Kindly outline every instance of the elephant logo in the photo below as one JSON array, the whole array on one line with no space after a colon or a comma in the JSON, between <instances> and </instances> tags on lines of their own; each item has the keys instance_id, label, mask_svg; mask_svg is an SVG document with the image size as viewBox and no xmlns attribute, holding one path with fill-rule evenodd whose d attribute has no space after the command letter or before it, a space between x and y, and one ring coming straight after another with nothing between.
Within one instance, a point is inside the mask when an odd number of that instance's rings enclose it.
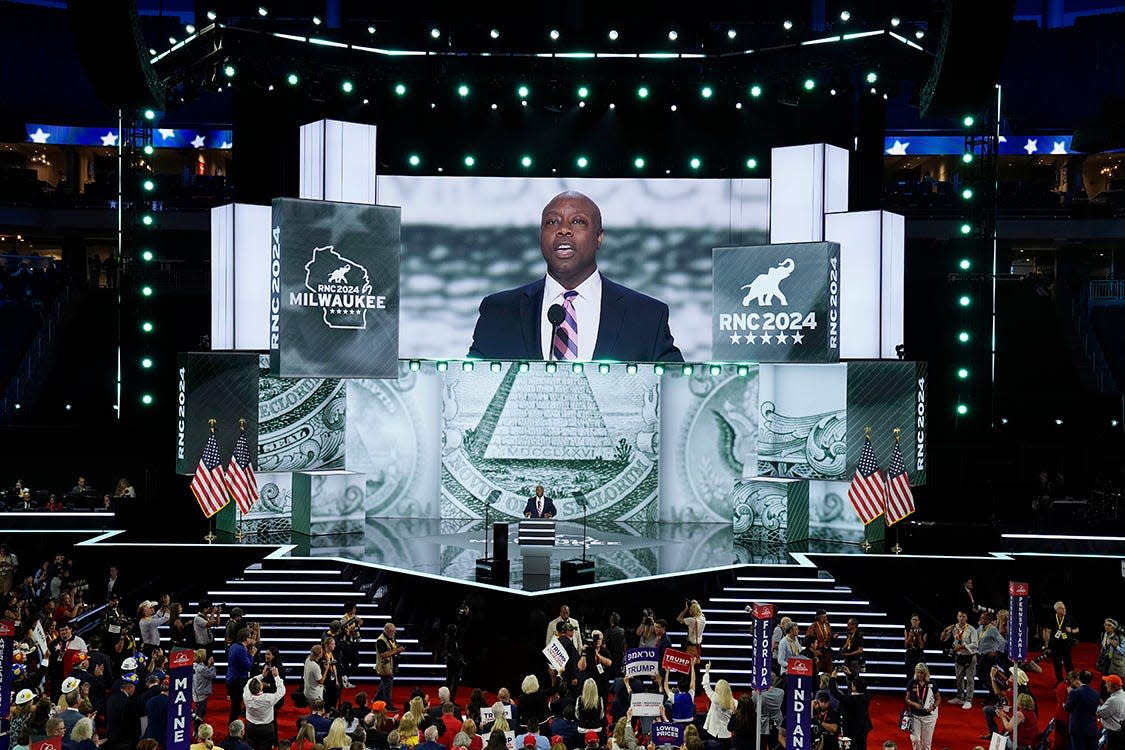
<instances>
[{"instance_id":1,"label":"elephant logo","mask_svg":"<svg viewBox=\"0 0 1125 750\"><path fill-rule=\"evenodd\" d=\"M347 274L352 268L350 264L348 264L336 269L328 277L328 282L330 283L347 284Z\"/></svg>"},{"instance_id":2,"label":"elephant logo","mask_svg":"<svg viewBox=\"0 0 1125 750\"><path fill-rule=\"evenodd\" d=\"M787 298L779 289L780 282L791 274L795 268L795 264L792 258L787 258L776 266L759 275L749 284L741 286L741 290L748 290L742 301L743 306L749 306L751 301L756 299L759 306L772 306L775 296L782 306L788 306Z\"/></svg>"}]
</instances>

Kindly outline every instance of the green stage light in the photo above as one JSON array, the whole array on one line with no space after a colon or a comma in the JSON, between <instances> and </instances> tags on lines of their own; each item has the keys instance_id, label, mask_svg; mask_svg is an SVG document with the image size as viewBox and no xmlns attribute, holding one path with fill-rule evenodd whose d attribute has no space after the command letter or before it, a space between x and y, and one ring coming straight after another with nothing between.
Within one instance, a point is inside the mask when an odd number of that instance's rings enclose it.
<instances>
[{"instance_id":1,"label":"green stage light","mask_svg":"<svg viewBox=\"0 0 1125 750\"><path fill-rule=\"evenodd\" d=\"M147 109L143 112L145 119L151 121L155 119L156 113L153 109Z\"/></svg>"},{"instance_id":2,"label":"green stage light","mask_svg":"<svg viewBox=\"0 0 1125 750\"><path fill-rule=\"evenodd\" d=\"M759 85L752 85L749 90L751 97L756 98L760 97L762 93L762 87Z\"/></svg>"},{"instance_id":3,"label":"green stage light","mask_svg":"<svg viewBox=\"0 0 1125 750\"><path fill-rule=\"evenodd\" d=\"M959 368L956 372L958 378L963 380L969 378L969 370L966 368Z\"/></svg>"},{"instance_id":4,"label":"green stage light","mask_svg":"<svg viewBox=\"0 0 1125 750\"><path fill-rule=\"evenodd\" d=\"M444 361L438 361L436 364L436 370L440 372L445 372L448 368L448 363Z\"/></svg>"},{"instance_id":5,"label":"green stage light","mask_svg":"<svg viewBox=\"0 0 1125 750\"><path fill-rule=\"evenodd\" d=\"M962 416L967 415L968 411L968 406L964 404L958 404L956 407L956 411L958 415Z\"/></svg>"},{"instance_id":6,"label":"green stage light","mask_svg":"<svg viewBox=\"0 0 1125 750\"><path fill-rule=\"evenodd\" d=\"M741 377L746 377L749 373L749 367L746 365L737 365L737 375Z\"/></svg>"},{"instance_id":7,"label":"green stage light","mask_svg":"<svg viewBox=\"0 0 1125 750\"><path fill-rule=\"evenodd\" d=\"M470 360L462 361L462 370L465 372L469 372L473 371L474 367L474 363Z\"/></svg>"},{"instance_id":8,"label":"green stage light","mask_svg":"<svg viewBox=\"0 0 1125 750\"><path fill-rule=\"evenodd\" d=\"M707 99L711 98L713 94L713 89L709 86L703 86L700 91L701 98Z\"/></svg>"},{"instance_id":9,"label":"green stage light","mask_svg":"<svg viewBox=\"0 0 1125 750\"><path fill-rule=\"evenodd\" d=\"M421 159L418 154L410 154L408 158L408 162L411 166L415 166L415 167L420 165Z\"/></svg>"},{"instance_id":10,"label":"green stage light","mask_svg":"<svg viewBox=\"0 0 1125 750\"><path fill-rule=\"evenodd\" d=\"M421 362L418 360L410 360L409 364L409 368L411 372L416 372L420 371L421 367Z\"/></svg>"},{"instance_id":11,"label":"green stage light","mask_svg":"<svg viewBox=\"0 0 1125 750\"><path fill-rule=\"evenodd\" d=\"M972 301L970 296L966 295L962 295L958 301L960 306L965 307L970 306Z\"/></svg>"},{"instance_id":12,"label":"green stage light","mask_svg":"<svg viewBox=\"0 0 1125 750\"><path fill-rule=\"evenodd\" d=\"M143 285L140 291L142 295L146 297L150 297L153 295L154 291L152 287L148 285Z\"/></svg>"},{"instance_id":13,"label":"green stage light","mask_svg":"<svg viewBox=\"0 0 1125 750\"><path fill-rule=\"evenodd\" d=\"M626 372L631 375L635 375L637 372L637 365L634 363L630 363L626 365Z\"/></svg>"},{"instance_id":14,"label":"green stage light","mask_svg":"<svg viewBox=\"0 0 1125 750\"><path fill-rule=\"evenodd\" d=\"M141 359L140 364L143 369L151 369L153 365L153 360L149 357L145 357Z\"/></svg>"},{"instance_id":15,"label":"green stage light","mask_svg":"<svg viewBox=\"0 0 1125 750\"><path fill-rule=\"evenodd\" d=\"M722 371L722 367L716 364L710 365L710 376L716 376L721 375Z\"/></svg>"},{"instance_id":16,"label":"green stage light","mask_svg":"<svg viewBox=\"0 0 1125 750\"><path fill-rule=\"evenodd\" d=\"M460 97L464 98L468 97L470 93L470 87L466 84L462 84L458 86L457 92Z\"/></svg>"},{"instance_id":17,"label":"green stage light","mask_svg":"<svg viewBox=\"0 0 1125 750\"><path fill-rule=\"evenodd\" d=\"M576 160L576 165L580 168L584 169L588 166L589 162L586 156L579 156Z\"/></svg>"},{"instance_id":18,"label":"green stage light","mask_svg":"<svg viewBox=\"0 0 1125 750\"><path fill-rule=\"evenodd\" d=\"M499 373L502 368L501 362L492 362L490 365L491 372L495 373Z\"/></svg>"},{"instance_id":19,"label":"green stage light","mask_svg":"<svg viewBox=\"0 0 1125 750\"><path fill-rule=\"evenodd\" d=\"M966 331L960 331L957 336L958 341L961 343L968 343L970 340L970 334Z\"/></svg>"},{"instance_id":20,"label":"green stage light","mask_svg":"<svg viewBox=\"0 0 1125 750\"><path fill-rule=\"evenodd\" d=\"M141 325L141 330L145 333L152 333L154 330L154 324L150 321L143 321Z\"/></svg>"},{"instance_id":21,"label":"green stage light","mask_svg":"<svg viewBox=\"0 0 1125 750\"><path fill-rule=\"evenodd\" d=\"M521 156L520 162L521 166L525 168L530 168L533 163L532 157L528 155Z\"/></svg>"},{"instance_id":22,"label":"green stage light","mask_svg":"<svg viewBox=\"0 0 1125 750\"><path fill-rule=\"evenodd\" d=\"M223 70L224 74L227 78L233 78L236 73L236 68L232 65L226 65Z\"/></svg>"},{"instance_id":23,"label":"green stage light","mask_svg":"<svg viewBox=\"0 0 1125 750\"><path fill-rule=\"evenodd\" d=\"M963 223L960 227L960 234L965 235L970 234L972 230L971 224L967 223Z\"/></svg>"},{"instance_id":24,"label":"green stage light","mask_svg":"<svg viewBox=\"0 0 1125 750\"><path fill-rule=\"evenodd\" d=\"M518 369L519 373L526 373L530 371L530 366L528 362L520 362L518 365Z\"/></svg>"},{"instance_id":25,"label":"green stage light","mask_svg":"<svg viewBox=\"0 0 1125 750\"><path fill-rule=\"evenodd\" d=\"M407 88L405 84L401 83L397 83L394 88L395 95L400 97L405 96L407 92Z\"/></svg>"},{"instance_id":26,"label":"green stage light","mask_svg":"<svg viewBox=\"0 0 1125 750\"><path fill-rule=\"evenodd\" d=\"M557 371L557 364L552 361L548 361L545 366L545 372L553 374Z\"/></svg>"},{"instance_id":27,"label":"green stage light","mask_svg":"<svg viewBox=\"0 0 1125 750\"><path fill-rule=\"evenodd\" d=\"M964 127L972 127L976 121L972 115L966 115L962 120Z\"/></svg>"},{"instance_id":28,"label":"green stage light","mask_svg":"<svg viewBox=\"0 0 1125 750\"><path fill-rule=\"evenodd\" d=\"M661 364L655 364L653 370L655 375L660 376L664 374L665 370L665 366Z\"/></svg>"},{"instance_id":29,"label":"green stage light","mask_svg":"<svg viewBox=\"0 0 1125 750\"><path fill-rule=\"evenodd\" d=\"M354 84L349 80L344 80L341 84L341 90L345 93L352 93L354 89Z\"/></svg>"},{"instance_id":30,"label":"green stage light","mask_svg":"<svg viewBox=\"0 0 1125 750\"><path fill-rule=\"evenodd\" d=\"M155 222L152 216L146 213L141 219L143 226L150 226Z\"/></svg>"},{"instance_id":31,"label":"green stage light","mask_svg":"<svg viewBox=\"0 0 1125 750\"><path fill-rule=\"evenodd\" d=\"M471 155L466 155L463 160L464 165L470 168L475 165L475 157Z\"/></svg>"},{"instance_id":32,"label":"green stage light","mask_svg":"<svg viewBox=\"0 0 1125 750\"><path fill-rule=\"evenodd\" d=\"M154 253L149 249L144 249L141 254L141 259L146 262L150 262L154 260Z\"/></svg>"},{"instance_id":33,"label":"green stage light","mask_svg":"<svg viewBox=\"0 0 1125 750\"><path fill-rule=\"evenodd\" d=\"M974 194L972 188L965 188L961 193L962 199L968 200L972 198Z\"/></svg>"},{"instance_id":34,"label":"green stage light","mask_svg":"<svg viewBox=\"0 0 1125 750\"><path fill-rule=\"evenodd\" d=\"M605 363L600 363L598 369L600 374L609 374L611 369L609 364Z\"/></svg>"},{"instance_id":35,"label":"green stage light","mask_svg":"<svg viewBox=\"0 0 1125 750\"><path fill-rule=\"evenodd\" d=\"M578 98L582 99L586 99L589 94L589 89L585 86L580 86L577 90L577 94Z\"/></svg>"},{"instance_id":36,"label":"green stage light","mask_svg":"<svg viewBox=\"0 0 1125 750\"><path fill-rule=\"evenodd\" d=\"M146 144L143 148L144 153L147 155L152 155L154 152L154 147L150 144Z\"/></svg>"},{"instance_id":37,"label":"green stage light","mask_svg":"<svg viewBox=\"0 0 1125 750\"><path fill-rule=\"evenodd\" d=\"M524 85L520 85L517 89L517 93L518 97L522 99L526 99L530 94L530 90L528 86Z\"/></svg>"},{"instance_id":38,"label":"green stage light","mask_svg":"<svg viewBox=\"0 0 1125 750\"><path fill-rule=\"evenodd\" d=\"M962 155L962 159L963 163L968 164L972 162L974 158L973 153L967 152Z\"/></svg>"},{"instance_id":39,"label":"green stage light","mask_svg":"<svg viewBox=\"0 0 1125 750\"><path fill-rule=\"evenodd\" d=\"M143 189L150 192L155 189L155 184L153 180L147 178L142 184Z\"/></svg>"},{"instance_id":40,"label":"green stage light","mask_svg":"<svg viewBox=\"0 0 1125 750\"><path fill-rule=\"evenodd\" d=\"M867 73L866 78L867 83L872 84L876 83L878 79L878 76L876 72L872 71Z\"/></svg>"},{"instance_id":41,"label":"green stage light","mask_svg":"<svg viewBox=\"0 0 1125 750\"><path fill-rule=\"evenodd\" d=\"M141 403L146 406L151 406L154 402L154 398L150 393L146 393L141 396Z\"/></svg>"},{"instance_id":42,"label":"green stage light","mask_svg":"<svg viewBox=\"0 0 1125 750\"><path fill-rule=\"evenodd\" d=\"M646 163L643 157L638 156L634 160L633 164L636 169L643 169Z\"/></svg>"},{"instance_id":43,"label":"green stage light","mask_svg":"<svg viewBox=\"0 0 1125 750\"><path fill-rule=\"evenodd\" d=\"M962 270L969 270L971 267L971 263L970 259L966 258L962 258L959 262L958 266Z\"/></svg>"},{"instance_id":44,"label":"green stage light","mask_svg":"<svg viewBox=\"0 0 1125 750\"><path fill-rule=\"evenodd\" d=\"M689 160L689 164L692 169L699 169L702 163L700 157L693 157Z\"/></svg>"},{"instance_id":45,"label":"green stage light","mask_svg":"<svg viewBox=\"0 0 1125 750\"><path fill-rule=\"evenodd\" d=\"M295 73L290 73L287 77L287 81L289 85L294 86L299 85L299 76Z\"/></svg>"},{"instance_id":46,"label":"green stage light","mask_svg":"<svg viewBox=\"0 0 1125 750\"><path fill-rule=\"evenodd\" d=\"M757 160L752 157L747 159L745 164L747 168L752 170L757 168L758 164Z\"/></svg>"},{"instance_id":47,"label":"green stage light","mask_svg":"<svg viewBox=\"0 0 1125 750\"><path fill-rule=\"evenodd\" d=\"M683 375L690 375L693 373L694 369L693 365L689 364L684 364L681 369Z\"/></svg>"},{"instance_id":48,"label":"green stage light","mask_svg":"<svg viewBox=\"0 0 1125 750\"><path fill-rule=\"evenodd\" d=\"M804 81L804 89L807 91L812 91L815 87L815 79L809 78Z\"/></svg>"},{"instance_id":49,"label":"green stage light","mask_svg":"<svg viewBox=\"0 0 1125 750\"><path fill-rule=\"evenodd\" d=\"M574 362L572 365L572 372L579 374L583 373L584 368L583 363L579 362Z\"/></svg>"},{"instance_id":50,"label":"green stage light","mask_svg":"<svg viewBox=\"0 0 1125 750\"><path fill-rule=\"evenodd\" d=\"M636 92L638 98L642 99L646 99L649 95L649 89L645 86L639 86Z\"/></svg>"}]
</instances>

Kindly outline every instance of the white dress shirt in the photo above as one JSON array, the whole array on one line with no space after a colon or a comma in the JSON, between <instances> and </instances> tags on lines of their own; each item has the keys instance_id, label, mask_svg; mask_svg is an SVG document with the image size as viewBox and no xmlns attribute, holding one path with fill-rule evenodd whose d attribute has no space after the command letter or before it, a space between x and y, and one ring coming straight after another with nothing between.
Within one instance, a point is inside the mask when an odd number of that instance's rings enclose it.
<instances>
[{"instance_id":1,"label":"white dress shirt","mask_svg":"<svg viewBox=\"0 0 1125 750\"><path fill-rule=\"evenodd\" d=\"M1120 731L1125 721L1125 689L1120 689L1110 694L1106 700L1096 711L1097 715L1101 720L1104 728L1109 731Z\"/></svg>"},{"instance_id":2,"label":"white dress shirt","mask_svg":"<svg viewBox=\"0 0 1125 750\"><path fill-rule=\"evenodd\" d=\"M589 277L574 289L579 294L571 301L574 307L577 327L578 349L578 360L588 361L592 360L599 330L602 289L602 279L599 271L595 270ZM553 328L547 316L547 312L554 303L563 306L563 294L566 290L561 284L548 274L545 278L543 302L540 317L541 348L545 359L554 359L551 351Z\"/></svg>"},{"instance_id":3,"label":"white dress shirt","mask_svg":"<svg viewBox=\"0 0 1125 750\"><path fill-rule=\"evenodd\" d=\"M250 680L244 688L245 715L248 723L258 725L269 725L275 720L275 704L285 694L286 688L283 680L283 676L279 674L275 681L277 692L268 693L263 691L257 695L253 695L250 690Z\"/></svg>"}]
</instances>

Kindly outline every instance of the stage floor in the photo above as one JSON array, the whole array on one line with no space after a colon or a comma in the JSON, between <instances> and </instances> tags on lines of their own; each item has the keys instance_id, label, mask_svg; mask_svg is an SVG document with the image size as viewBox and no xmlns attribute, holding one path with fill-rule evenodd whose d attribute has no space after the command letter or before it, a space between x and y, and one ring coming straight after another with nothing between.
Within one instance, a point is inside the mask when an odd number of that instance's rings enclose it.
<instances>
[{"instance_id":1,"label":"stage floor","mask_svg":"<svg viewBox=\"0 0 1125 750\"><path fill-rule=\"evenodd\" d=\"M637 523L617 522L597 527L588 526L584 537L582 523L558 522L556 528L557 545L549 550L548 576L527 574L525 550L517 543L518 524L509 524L510 589L534 591L560 588L561 561L582 558L584 539L587 559L595 562L595 583L608 583L693 572L744 564L795 564L790 552L826 552L864 554L860 545L829 540L811 541L798 545L772 545L748 546L736 541L730 524ZM246 535L244 542L292 543L298 547L294 554L341 558L405 572L434 576L460 582L474 582L477 559L485 556L486 525L479 519L406 519L368 518L363 533L337 534L309 537L295 534L275 535ZM494 554L489 528L489 557Z\"/></svg>"}]
</instances>

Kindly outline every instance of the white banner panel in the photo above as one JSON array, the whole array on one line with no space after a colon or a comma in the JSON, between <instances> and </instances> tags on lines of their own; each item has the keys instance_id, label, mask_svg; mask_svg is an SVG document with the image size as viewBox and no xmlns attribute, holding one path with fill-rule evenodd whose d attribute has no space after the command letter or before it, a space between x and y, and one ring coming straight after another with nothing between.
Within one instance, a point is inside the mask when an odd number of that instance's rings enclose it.
<instances>
[{"instance_id":1,"label":"white banner panel","mask_svg":"<svg viewBox=\"0 0 1125 750\"><path fill-rule=\"evenodd\" d=\"M847 359L877 359L880 355L881 290L880 279L880 259L881 211L830 214L825 217L825 238L840 245L841 277L840 289L841 323L840 357Z\"/></svg>"},{"instance_id":2,"label":"white banner panel","mask_svg":"<svg viewBox=\"0 0 1125 750\"><path fill-rule=\"evenodd\" d=\"M905 253L905 216L888 212L882 212L882 238L881 245L882 261L881 358L892 359L898 357L895 347L904 342L904 321L905 299L904 285Z\"/></svg>"},{"instance_id":3,"label":"white banner panel","mask_svg":"<svg viewBox=\"0 0 1125 750\"><path fill-rule=\"evenodd\" d=\"M301 126L299 197L305 199L371 204L376 203L376 126L331 120L322 120Z\"/></svg>"},{"instance_id":4,"label":"white banner panel","mask_svg":"<svg viewBox=\"0 0 1125 750\"><path fill-rule=\"evenodd\" d=\"M234 348L234 297L235 293L234 278L234 203L216 207L211 210L211 319L210 331L211 347L215 350Z\"/></svg>"},{"instance_id":5,"label":"white banner panel","mask_svg":"<svg viewBox=\"0 0 1125 750\"><path fill-rule=\"evenodd\" d=\"M245 204L229 204L213 208L211 214L211 350L237 349L242 350L268 350L270 237L270 207Z\"/></svg>"},{"instance_id":6,"label":"white banner panel","mask_svg":"<svg viewBox=\"0 0 1125 750\"><path fill-rule=\"evenodd\" d=\"M770 243L820 241L824 239L824 216L826 212L846 211L848 203L848 166L849 156L846 150L824 144L811 144L772 149L770 200Z\"/></svg>"}]
</instances>

